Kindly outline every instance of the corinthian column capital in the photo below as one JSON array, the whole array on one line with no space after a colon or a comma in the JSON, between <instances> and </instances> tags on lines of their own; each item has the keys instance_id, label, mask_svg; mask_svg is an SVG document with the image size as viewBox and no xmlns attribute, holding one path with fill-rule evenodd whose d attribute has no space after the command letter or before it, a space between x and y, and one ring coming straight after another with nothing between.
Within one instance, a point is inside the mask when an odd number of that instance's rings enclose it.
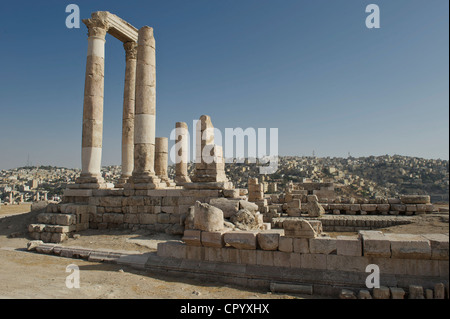
<instances>
[{"instance_id":1,"label":"corinthian column capital","mask_svg":"<svg viewBox=\"0 0 450 319\"><path fill-rule=\"evenodd\" d=\"M88 30L88 36L91 37L97 37L102 38L104 39L109 28L109 25L107 19L100 16L98 17L93 17L89 19L85 19L81 21L87 26Z\"/></svg>"},{"instance_id":2,"label":"corinthian column capital","mask_svg":"<svg viewBox=\"0 0 450 319\"><path fill-rule=\"evenodd\" d=\"M137 43L135 42L131 42L125 42L123 45L124 48L126 53L126 60L132 59L136 59L137 57Z\"/></svg>"}]
</instances>

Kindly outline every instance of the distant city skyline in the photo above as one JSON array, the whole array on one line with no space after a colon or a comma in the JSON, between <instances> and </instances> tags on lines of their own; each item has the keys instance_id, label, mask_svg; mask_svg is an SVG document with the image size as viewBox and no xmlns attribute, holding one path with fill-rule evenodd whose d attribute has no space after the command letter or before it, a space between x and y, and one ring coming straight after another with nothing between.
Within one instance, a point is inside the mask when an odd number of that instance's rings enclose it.
<instances>
[{"instance_id":1,"label":"distant city skyline","mask_svg":"<svg viewBox=\"0 0 450 319\"><path fill-rule=\"evenodd\" d=\"M431 4L425 0L371 1L350 0L346 1L254 0L229 1L183 0L147 2L129 1L48 1L42 2L26 1L4 3L0 15L0 37L6 48L0 52L0 170L23 166L27 163L73 168L81 168L81 132L87 40L87 29L82 22L79 29L67 29L65 7L72 2L80 7L82 20L95 11L110 11L139 28L147 24L154 28L156 43L156 80L157 86L156 135L168 137L178 121L186 122L192 132L192 122L204 114L210 115L214 126L222 131L226 128L279 128L279 155L330 157L365 156L400 155L432 159L449 159L449 1L437 0ZM102 166L120 165L123 88L125 64L124 50L120 42L108 35L106 41L104 121ZM365 6L376 2L381 12L381 29L367 29ZM22 21L16 23L18 12Z\"/></svg>"}]
</instances>

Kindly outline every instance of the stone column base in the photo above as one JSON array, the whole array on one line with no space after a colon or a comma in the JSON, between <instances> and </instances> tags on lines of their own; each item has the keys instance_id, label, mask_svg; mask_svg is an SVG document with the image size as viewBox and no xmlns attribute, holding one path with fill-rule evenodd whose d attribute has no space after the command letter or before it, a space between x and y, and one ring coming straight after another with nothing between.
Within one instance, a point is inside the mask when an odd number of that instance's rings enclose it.
<instances>
[{"instance_id":1,"label":"stone column base","mask_svg":"<svg viewBox=\"0 0 450 319\"><path fill-rule=\"evenodd\" d=\"M110 189L115 187L112 183L108 183L100 176L81 176L76 179L75 184L69 184L68 183L67 188L72 189Z\"/></svg>"},{"instance_id":2,"label":"stone column base","mask_svg":"<svg viewBox=\"0 0 450 319\"><path fill-rule=\"evenodd\" d=\"M116 182L115 187L116 188L124 188L124 185L129 182L130 177L123 177L123 176Z\"/></svg>"},{"instance_id":3,"label":"stone column base","mask_svg":"<svg viewBox=\"0 0 450 319\"><path fill-rule=\"evenodd\" d=\"M137 175L133 175L133 176L129 178L127 182L124 186L124 189L144 190L153 189L158 189L165 188L165 183L162 183L160 179L156 176L148 175L141 175L143 176Z\"/></svg>"},{"instance_id":4,"label":"stone column base","mask_svg":"<svg viewBox=\"0 0 450 319\"><path fill-rule=\"evenodd\" d=\"M182 186L187 183L191 183L191 178L190 180L189 176L175 176L174 180L177 186Z\"/></svg>"},{"instance_id":5,"label":"stone column base","mask_svg":"<svg viewBox=\"0 0 450 319\"><path fill-rule=\"evenodd\" d=\"M161 184L165 184L167 188L168 187L176 187L176 183L172 180L167 177L161 177L160 175L161 183Z\"/></svg>"}]
</instances>

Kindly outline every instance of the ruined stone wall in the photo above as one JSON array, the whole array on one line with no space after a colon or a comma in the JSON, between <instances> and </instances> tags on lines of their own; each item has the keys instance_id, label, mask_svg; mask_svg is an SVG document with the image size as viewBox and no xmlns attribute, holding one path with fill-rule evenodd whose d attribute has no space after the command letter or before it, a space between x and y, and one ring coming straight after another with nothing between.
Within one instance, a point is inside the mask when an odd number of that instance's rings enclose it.
<instances>
[{"instance_id":1,"label":"ruined stone wall","mask_svg":"<svg viewBox=\"0 0 450 319\"><path fill-rule=\"evenodd\" d=\"M272 281L306 283L317 285L345 286L365 288L366 267L371 264L379 265L381 276L381 285L406 288L410 285L420 283L426 288L432 288L436 283L448 282L449 274L449 235L431 234L416 235L404 234L386 234L376 231L362 231L356 236L340 236L334 238L312 235L311 230L286 228L282 230L226 232L205 232L197 230L186 230L183 242L167 242L158 244L158 256L186 260L199 261L208 269L222 263L229 265L230 274L248 278L243 280L250 280L255 274L248 273L247 268L259 273L261 281L274 282ZM265 275L270 273L270 279ZM264 275L260 273L264 269Z\"/></svg>"},{"instance_id":2,"label":"ruined stone wall","mask_svg":"<svg viewBox=\"0 0 450 319\"><path fill-rule=\"evenodd\" d=\"M56 243L63 241L77 231L88 229L108 229L112 228L131 229L146 229L158 232L166 232L172 234L183 234L185 219L190 207L197 201L209 203L211 199L222 198L226 197L231 199L239 195L239 190L192 190L180 188L178 189L139 190L123 190L119 189L103 190L99 189L85 190L71 190L66 193L72 196L64 196L63 203L47 205L46 212L38 215L36 224L31 224L28 228L30 235L33 239ZM74 195L88 195L86 196L73 196Z\"/></svg>"}]
</instances>

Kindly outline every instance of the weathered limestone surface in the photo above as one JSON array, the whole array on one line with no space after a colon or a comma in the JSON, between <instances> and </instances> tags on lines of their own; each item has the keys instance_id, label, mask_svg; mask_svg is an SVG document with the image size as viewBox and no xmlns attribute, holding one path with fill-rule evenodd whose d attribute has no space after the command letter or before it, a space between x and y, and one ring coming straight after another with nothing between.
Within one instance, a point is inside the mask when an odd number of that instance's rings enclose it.
<instances>
[{"instance_id":1,"label":"weathered limestone surface","mask_svg":"<svg viewBox=\"0 0 450 319\"><path fill-rule=\"evenodd\" d=\"M230 218L230 220L235 226L237 228L241 230L253 230L262 229L263 225L262 215L248 211L247 209L240 209L239 211Z\"/></svg>"},{"instance_id":2,"label":"weathered limestone surface","mask_svg":"<svg viewBox=\"0 0 450 319\"><path fill-rule=\"evenodd\" d=\"M264 250L277 250L279 246L279 241L280 237L284 232L281 230L269 230L271 231L267 231L259 232L257 236L259 247Z\"/></svg>"},{"instance_id":3,"label":"weathered limestone surface","mask_svg":"<svg viewBox=\"0 0 450 319\"><path fill-rule=\"evenodd\" d=\"M82 171L77 181L78 184L103 184L104 182L100 172L101 166L103 123L103 107L104 85L104 59L105 37L109 27L107 20L100 16L96 16L93 14L92 18L83 20L88 29L88 50L86 66L83 115L82 142Z\"/></svg>"},{"instance_id":4,"label":"weathered limestone surface","mask_svg":"<svg viewBox=\"0 0 450 319\"><path fill-rule=\"evenodd\" d=\"M404 299L406 293L405 293L404 289L395 287L391 287L389 288L390 290L391 298L394 299Z\"/></svg>"},{"instance_id":5,"label":"weathered limestone surface","mask_svg":"<svg viewBox=\"0 0 450 319\"><path fill-rule=\"evenodd\" d=\"M359 231L359 238L361 238L363 243L363 248L364 256L380 257L384 257L391 258L391 247L389 239L381 232L377 231Z\"/></svg>"},{"instance_id":6,"label":"weathered limestone surface","mask_svg":"<svg viewBox=\"0 0 450 319\"><path fill-rule=\"evenodd\" d=\"M431 259L448 260L449 258L449 236L444 234L422 234L421 236L430 242L431 250Z\"/></svg>"},{"instance_id":7,"label":"weathered limestone surface","mask_svg":"<svg viewBox=\"0 0 450 319\"><path fill-rule=\"evenodd\" d=\"M137 55L136 80L135 103L134 151L134 168L130 182L130 189L151 189L158 188L160 180L156 177L154 168L155 146L155 127L156 105L156 91L155 48L155 40L153 36L153 28L144 25L139 31Z\"/></svg>"},{"instance_id":8,"label":"weathered limestone surface","mask_svg":"<svg viewBox=\"0 0 450 319\"><path fill-rule=\"evenodd\" d=\"M206 203L202 203L198 201L195 203L194 214L194 227L200 230L212 232L217 231L222 231L224 228L224 223L223 212L219 209Z\"/></svg>"},{"instance_id":9,"label":"weathered limestone surface","mask_svg":"<svg viewBox=\"0 0 450 319\"><path fill-rule=\"evenodd\" d=\"M165 183L169 187L176 185L169 179L167 170L168 166L168 138L164 137L157 137L155 140L155 173L161 181Z\"/></svg>"},{"instance_id":10,"label":"weathered limestone surface","mask_svg":"<svg viewBox=\"0 0 450 319\"><path fill-rule=\"evenodd\" d=\"M207 188L209 187L229 189L231 185L226 176L224 168L224 161L222 149L220 146L214 144L214 129L210 117L206 115L202 115L197 123L196 132L196 152L195 175L191 178L194 183L188 183L183 185L188 188L203 187Z\"/></svg>"},{"instance_id":11,"label":"weathered limestone surface","mask_svg":"<svg viewBox=\"0 0 450 319\"><path fill-rule=\"evenodd\" d=\"M337 236L336 248L337 250L337 255L348 256L353 256L357 257L362 256L362 243L361 239L356 236Z\"/></svg>"},{"instance_id":12,"label":"weathered limestone surface","mask_svg":"<svg viewBox=\"0 0 450 319\"><path fill-rule=\"evenodd\" d=\"M424 299L424 291L422 286L414 285L410 285L409 288L409 299Z\"/></svg>"},{"instance_id":13,"label":"weathered limestone surface","mask_svg":"<svg viewBox=\"0 0 450 319\"><path fill-rule=\"evenodd\" d=\"M126 54L125 84L124 87L123 110L122 127L122 175L116 186L121 188L126 183L128 179L132 174L134 166L134 125L135 103L136 66L137 48L137 43L131 41L123 44Z\"/></svg>"},{"instance_id":14,"label":"weathered limestone surface","mask_svg":"<svg viewBox=\"0 0 450 319\"><path fill-rule=\"evenodd\" d=\"M309 245L310 253L313 254L323 254L327 255L332 253L336 251L337 238L323 237L318 237L316 238L311 238L309 241Z\"/></svg>"},{"instance_id":15,"label":"weathered limestone surface","mask_svg":"<svg viewBox=\"0 0 450 319\"><path fill-rule=\"evenodd\" d=\"M313 238L317 236L316 232L309 221L302 219L293 219L291 220L285 220L283 223L283 228L287 237L304 238Z\"/></svg>"},{"instance_id":16,"label":"weathered limestone surface","mask_svg":"<svg viewBox=\"0 0 450 319\"><path fill-rule=\"evenodd\" d=\"M184 235L182 239L187 245L200 246L201 246L201 231L199 230L185 230L184 233Z\"/></svg>"},{"instance_id":17,"label":"weathered limestone surface","mask_svg":"<svg viewBox=\"0 0 450 319\"><path fill-rule=\"evenodd\" d=\"M429 241L423 237L419 235L405 234L387 234L383 235L390 241L391 246L392 258L424 259L431 259L431 246Z\"/></svg>"},{"instance_id":18,"label":"weathered limestone surface","mask_svg":"<svg viewBox=\"0 0 450 319\"><path fill-rule=\"evenodd\" d=\"M401 202L404 204L429 204L430 202L430 196L428 195L404 195L400 197Z\"/></svg>"},{"instance_id":19,"label":"weathered limestone surface","mask_svg":"<svg viewBox=\"0 0 450 319\"><path fill-rule=\"evenodd\" d=\"M256 232L248 231L237 231L233 232L228 232L224 234L224 240L226 244L238 249L256 250L257 246L257 236L256 238L257 233Z\"/></svg>"},{"instance_id":20,"label":"weathered limestone surface","mask_svg":"<svg viewBox=\"0 0 450 319\"><path fill-rule=\"evenodd\" d=\"M175 181L176 185L182 186L186 183L190 183L191 180L188 174L187 165L189 161L189 136L188 127L186 123L182 122L176 122L175 135L176 142L175 147Z\"/></svg>"},{"instance_id":21,"label":"weathered limestone surface","mask_svg":"<svg viewBox=\"0 0 450 319\"><path fill-rule=\"evenodd\" d=\"M230 199L224 198L213 198L215 199L211 199L209 203L213 206L218 208L222 210L224 214L224 218L229 218L235 215L239 210L240 205L239 202L241 201L237 200Z\"/></svg>"},{"instance_id":22,"label":"weathered limestone surface","mask_svg":"<svg viewBox=\"0 0 450 319\"><path fill-rule=\"evenodd\" d=\"M204 231L201 234L201 242L203 246L208 247L212 247L221 248L225 246L224 237L224 233L225 235L226 231L216 231L212 232Z\"/></svg>"}]
</instances>

